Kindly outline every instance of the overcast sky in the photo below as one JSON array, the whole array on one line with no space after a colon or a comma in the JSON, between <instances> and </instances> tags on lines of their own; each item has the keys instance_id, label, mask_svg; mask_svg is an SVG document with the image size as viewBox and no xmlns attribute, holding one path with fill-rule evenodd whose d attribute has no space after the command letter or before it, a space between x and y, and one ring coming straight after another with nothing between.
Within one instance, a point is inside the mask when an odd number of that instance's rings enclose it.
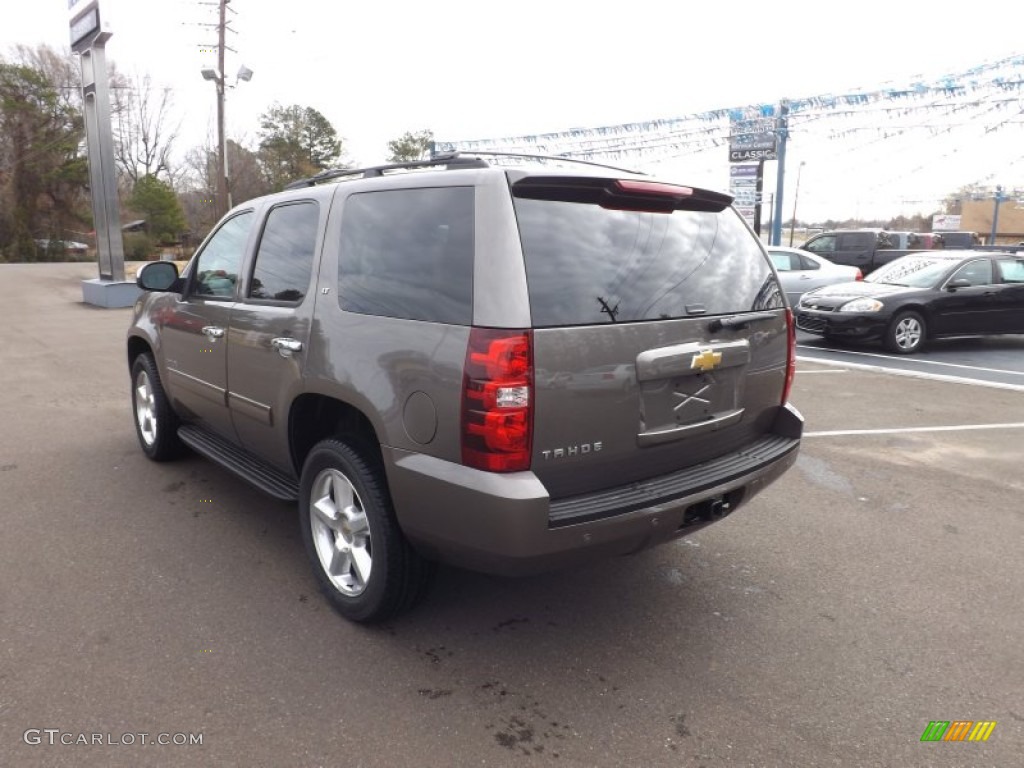
<instances>
[{"instance_id":1,"label":"overcast sky","mask_svg":"<svg viewBox=\"0 0 1024 768\"><path fill-rule=\"evenodd\" d=\"M930 80L1024 51L1021 12L1010 20L1012 3L994 15L989 5L947 7L933 2L863 0L845 7L793 1L700 3L682 0L601 3L572 0L435 0L428 2L309 0L232 0L228 79L244 64L255 72L252 80L228 92L228 136L250 145L255 143L258 115L274 102L312 106L324 114L345 139L351 162L383 161L387 141L409 130L431 128L439 140L478 139L678 117L718 108L777 102L782 98L873 89L918 78ZM183 121L179 152L202 141L214 131L215 88L201 78L200 69L212 63L216 19L216 0L98 0L114 34L106 50L123 72L145 74L172 88ZM827 153L811 154L792 144L790 175L804 158L800 194L801 217L863 215L925 195L878 172L885 156L905 155L909 148L886 141L851 158L837 139ZM1024 132L1019 122L990 141L973 140L944 153L969 160L927 182L938 195L993 174L1000 183L1024 186ZM0 23L0 51L17 44L68 45L68 0L4 2L8 15ZM729 182L725 148L668 167L698 183L725 188ZM856 174L874 167L871 184ZM975 151L979 177L970 177Z\"/></svg>"}]
</instances>

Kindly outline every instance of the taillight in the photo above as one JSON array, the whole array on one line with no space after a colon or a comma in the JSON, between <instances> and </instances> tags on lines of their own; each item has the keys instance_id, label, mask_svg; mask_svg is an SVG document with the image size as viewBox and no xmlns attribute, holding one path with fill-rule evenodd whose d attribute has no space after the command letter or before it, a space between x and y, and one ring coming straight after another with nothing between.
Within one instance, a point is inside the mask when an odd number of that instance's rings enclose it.
<instances>
[{"instance_id":1,"label":"taillight","mask_svg":"<svg viewBox=\"0 0 1024 768\"><path fill-rule=\"evenodd\" d=\"M858 268L856 273L855 280L856 281L863 281L863 275L862 271Z\"/></svg>"},{"instance_id":2,"label":"taillight","mask_svg":"<svg viewBox=\"0 0 1024 768\"><path fill-rule=\"evenodd\" d=\"M506 472L529 469L532 445L533 395L532 334L528 331L471 328L464 368L461 425L462 459L464 465L491 471Z\"/></svg>"},{"instance_id":3,"label":"taillight","mask_svg":"<svg viewBox=\"0 0 1024 768\"><path fill-rule=\"evenodd\" d=\"M787 403L789 398L795 375L795 366L796 332L793 312L791 308L786 308L786 314L787 348L787 356L785 380L781 401L783 405Z\"/></svg>"},{"instance_id":4,"label":"taillight","mask_svg":"<svg viewBox=\"0 0 1024 768\"><path fill-rule=\"evenodd\" d=\"M629 180L616 180L613 185L618 191L629 194L671 198L677 200L693 195L693 188L656 182Z\"/></svg>"}]
</instances>

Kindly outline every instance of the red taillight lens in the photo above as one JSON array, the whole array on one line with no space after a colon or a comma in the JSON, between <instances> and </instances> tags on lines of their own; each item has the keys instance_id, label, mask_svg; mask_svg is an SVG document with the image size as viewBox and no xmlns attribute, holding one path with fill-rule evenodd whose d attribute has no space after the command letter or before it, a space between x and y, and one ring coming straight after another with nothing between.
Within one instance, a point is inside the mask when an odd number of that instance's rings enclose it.
<instances>
[{"instance_id":1,"label":"red taillight lens","mask_svg":"<svg viewBox=\"0 0 1024 768\"><path fill-rule=\"evenodd\" d=\"M471 328L463 377L462 417L462 460L465 465L491 471L506 472L529 469L532 446L533 392L532 335L531 331Z\"/></svg>"},{"instance_id":2,"label":"red taillight lens","mask_svg":"<svg viewBox=\"0 0 1024 768\"><path fill-rule=\"evenodd\" d=\"M858 268L855 278L855 281L863 281L864 276L863 275L862 271Z\"/></svg>"},{"instance_id":3,"label":"red taillight lens","mask_svg":"<svg viewBox=\"0 0 1024 768\"><path fill-rule=\"evenodd\" d=\"M790 395L795 375L795 363L796 332L793 310L787 307L786 312L787 340L787 358L785 380L781 401L783 405L787 403Z\"/></svg>"}]
</instances>

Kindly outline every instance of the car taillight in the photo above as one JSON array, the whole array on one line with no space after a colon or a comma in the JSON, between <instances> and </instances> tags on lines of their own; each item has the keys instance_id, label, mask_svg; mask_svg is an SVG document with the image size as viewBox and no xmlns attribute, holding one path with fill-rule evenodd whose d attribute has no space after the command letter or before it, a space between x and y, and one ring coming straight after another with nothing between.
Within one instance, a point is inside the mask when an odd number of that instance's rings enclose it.
<instances>
[{"instance_id":1,"label":"car taillight","mask_svg":"<svg viewBox=\"0 0 1024 768\"><path fill-rule=\"evenodd\" d=\"M863 281L863 276L864 278L862 271L858 268L856 273L855 280L856 281Z\"/></svg>"},{"instance_id":2,"label":"car taillight","mask_svg":"<svg viewBox=\"0 0 1024 768\"><path fill-rule=\"evenodd\" d=\"M787 356L785 379L781 402L784 406L788 401L795 375L795 364L796 332L793 312L791 308L786 308Z\"/></svg>"},{"instance_id":3,"label":"car taillight","mask_svg":"<svg viewBox=\"0 0 1024 768\"><path fill-rule=\"evenodd\" d=\"M530 466L532 443L533 399L532 331L471 328L463 375L461 427L462 461L467 466L491 471L506 472L525 470Z\"/></svg>"}]
</instances>

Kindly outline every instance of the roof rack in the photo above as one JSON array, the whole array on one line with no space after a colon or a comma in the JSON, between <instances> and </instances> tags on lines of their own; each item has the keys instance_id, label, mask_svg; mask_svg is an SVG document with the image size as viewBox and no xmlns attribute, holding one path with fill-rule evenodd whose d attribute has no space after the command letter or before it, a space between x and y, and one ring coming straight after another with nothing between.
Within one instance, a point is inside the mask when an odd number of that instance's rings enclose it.
<instances>
[{"instance_id":1,"label":"roof rack","mask_svg":"<svg viewBox=\"0 0 1024 768\"><path fill-rule=\"evenodd\" d=\"M438 154L434 157L451 157L472 156L505 157L555 161L562 162L580 164L639 175L647 175L634 169L628 169L615 166L562 156L523 153L517 152L508 152L477 150L466 150L462 152L455 150L444 155Z\"/></svg>"},{"instance_id":2,"label":"roof rack","mask_svg":"<svg viewBox=\"0 0 1024 768\"><path fill-rule=\"evenodd\" d=\"M449 168L485 168L490 167L487 162L478 158L461 156L457 153L449 153L445 155L438 155L427 160L389 164L353 169L343 168L326 170L312 177L295 181L285 186L286 190L303 188L334 180L342 179L347 177L368 178L384 176L386 171L403 170L414 170L422 168L443 166Z\"/></svg>"}]
</instances>

